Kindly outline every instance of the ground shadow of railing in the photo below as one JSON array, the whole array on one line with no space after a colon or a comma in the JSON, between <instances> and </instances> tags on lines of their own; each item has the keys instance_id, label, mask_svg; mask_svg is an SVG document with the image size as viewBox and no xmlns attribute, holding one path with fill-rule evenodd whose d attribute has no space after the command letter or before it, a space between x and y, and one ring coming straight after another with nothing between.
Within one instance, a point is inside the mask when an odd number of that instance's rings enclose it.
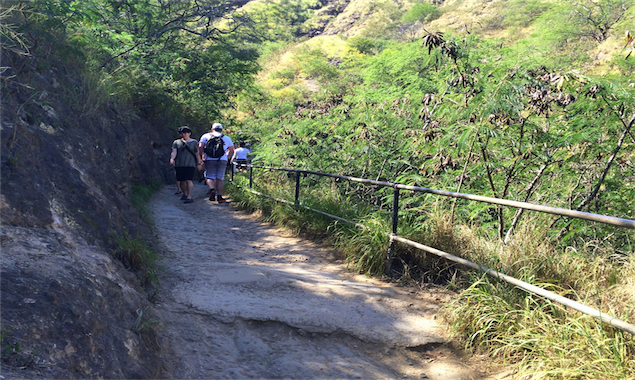
<instances>
[{"instance_id":1,"label":"ground shadow of railing","mask_svg":"<svg viewBox=\"0 0 635 380\"><path fill-rule=\"evenodd\" d=\"M392 229L388 235L390 240L385 268L387 274L390 269L395 241L417 248L463 265L476 270L482 271L491 276L509 283L528 292L535 294L590 316L619 329L635 335L635 326L570 299L467 260L428 246L401 237L397 235L400 190L406 190L506 206L597 222L624 228L635 229L635 220L626 219L603 215L533 204L529 203L470 194L439 190L368 179L297 169L283 168L242 164L235 164L231 176L232 183L237 168L247 169L249 178L249 188L244 188L249 192L291 205L318 213L327 217L353 225L363 229L368 229L365 225L305 206L300 203L300 176L309 174L366 184L393 188ZM261 169L296 173L295 194L294 202L272 196L253 190L253 169Z\"/></svg>"}]
</instances>

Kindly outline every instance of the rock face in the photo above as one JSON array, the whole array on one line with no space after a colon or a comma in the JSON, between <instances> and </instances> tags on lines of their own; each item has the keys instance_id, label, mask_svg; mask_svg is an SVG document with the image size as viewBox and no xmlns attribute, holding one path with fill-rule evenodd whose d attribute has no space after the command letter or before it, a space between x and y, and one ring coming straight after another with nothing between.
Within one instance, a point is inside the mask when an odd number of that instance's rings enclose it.
<instances>
[{"instance_id":1,"label":"rock face","mask_svg":"<svg viewBox=\"0 0 635 380\"><path fill-rule=\"evenodd\" d=\"M161 376L161 358L148 297L132 274L106 250L113 235L148 236L149 231L130 202L131 184L174 180L167 164L174 126L154 125L131 112L102 99L91 98L91 85L51 62L44 72L39 63L23 58L19 65L11 65L3 74L1 129L1 183L0 210L2 219L1 244L1 294L2 374L24 378L155 378Z\"/></svg>"},{"instance_id":2,"label":"rock face","mask_svg":"<svg viewBox=\"0 0 635 380\"><path fill-rule=\"evenodd\" d=\"M56 78L56 69L51 69L48 76L34 72L32 81L42 87L37 91L28 91L15 82L9 82L2 99L2 197L0 205L4 224L45 227L59 221L83 232L89 239L102 240L108 236L112 229L119 231L139 222L138 214L129 204L130 182L143 182L161 178L160 163L154 152L156 147L168 154L169 146L164 145L169 138L161 134L162 126L155 127L131 114L122 114L112 105L93 112L86 112L76 105L60 101L56 89L62 86L75 86L72 82L62 85L56 82L48 83L49 78Z\"/></svg>"},{"instance_id":3,"label":"rock face","mask_svg":"<svg viewBox=\"0 0 635 380\"><path fill-rule=\"evenodd\" d=\"M111 259L108 253L97 247L78 243L81 238L47 228L3 226L0 237L2 244L1 300L2 304L3 355L2 372L5 377L21 378L156 378L162 374L162 362L150 310L150 303L140 290L133 275L124 269L120 263Z\"/></svg>"}]
</instances>

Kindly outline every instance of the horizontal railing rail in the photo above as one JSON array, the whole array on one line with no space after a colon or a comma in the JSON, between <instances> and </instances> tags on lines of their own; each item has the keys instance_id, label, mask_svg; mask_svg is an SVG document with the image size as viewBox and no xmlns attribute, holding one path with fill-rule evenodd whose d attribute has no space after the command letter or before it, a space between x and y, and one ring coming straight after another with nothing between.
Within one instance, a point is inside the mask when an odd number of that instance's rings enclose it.
<instances>
[{"instance_id":1,"label":"horizontal railing rail","mask_svg":"<svg viewBox=\"0 0 635 380\"><path fill-rule=\"evenodd\" d=\"M401 237L397 235L399 203L399 194L401 189L406 190L488 203L563 216L592 221L624 228L635 229L635 220L621 218L529 203L463 193L432 189L395 183L300 169L263 166L248 164L234 164L231 180L237 167L249 168L249 188L245 190L274 200L318 213L327 217L365 229L370 228L365 225L314 209L300 204L300 176L309 174L366 184L393 188L392 231L386 234L390 240L386 264L386 274L390 269L395 241L405 244L436 255L473 269L482 271L491 276L509 283L525 291L544 297L562 305L593 317L612 326L635 335L635 326L597 310L547 290L448 253ZM296 173L295 196L294 202L272 196L253 190L253 169L261 169Z\"/></svg>"}]
</instances>

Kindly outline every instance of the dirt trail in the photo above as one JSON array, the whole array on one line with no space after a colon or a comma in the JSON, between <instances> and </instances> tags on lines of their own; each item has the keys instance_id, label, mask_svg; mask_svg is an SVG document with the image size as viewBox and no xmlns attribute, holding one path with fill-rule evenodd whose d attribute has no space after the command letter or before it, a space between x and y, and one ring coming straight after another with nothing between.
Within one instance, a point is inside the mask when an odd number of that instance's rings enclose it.
<instances>
[{"instance_id":1,"label":"dirt trail","mask_svg":"<svg viewBox=\"0 0 635 380\"><path fill-rule=\"evenodd\" d=\"M453 353L437 323L434 312L452 295L439 288L424 289L398 286L347 272L342 262L337 260L329 249L292 236L226 204L206 200L204 185L195 184L193 204L184 204L173 192L175 187L165 187L152 201L158 235L166 250L161 264L166 271L161 276L162 291L156 309L165 326L171 349L169 370L174 377L186 379L282 378L301 379L387 378L442 379L446 380L491 379L466 364Z\"/></svg>"}]
</instances>

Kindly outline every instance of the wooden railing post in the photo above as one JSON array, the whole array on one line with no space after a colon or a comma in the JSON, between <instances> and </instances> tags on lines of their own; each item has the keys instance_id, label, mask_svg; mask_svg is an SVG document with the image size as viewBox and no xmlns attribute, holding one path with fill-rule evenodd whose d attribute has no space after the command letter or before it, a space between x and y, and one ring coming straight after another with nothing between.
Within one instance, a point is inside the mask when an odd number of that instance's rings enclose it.
<instances>
[{"instance_id":1,"label":"wooden railing post","mask_svg":"<svg viewBox=\"0 0 635 380\"><path fill-rule=\"evenodd\" d=\"M387 257L384 273L388 275L390 271L392 263L392 255L393 257L395 243L394 242L394 238L397 234L398 222L399 200L399 188L393 186L393 197L392 228L391 233L389 239L390 239Z\"/></svg>"}]
</instances>

